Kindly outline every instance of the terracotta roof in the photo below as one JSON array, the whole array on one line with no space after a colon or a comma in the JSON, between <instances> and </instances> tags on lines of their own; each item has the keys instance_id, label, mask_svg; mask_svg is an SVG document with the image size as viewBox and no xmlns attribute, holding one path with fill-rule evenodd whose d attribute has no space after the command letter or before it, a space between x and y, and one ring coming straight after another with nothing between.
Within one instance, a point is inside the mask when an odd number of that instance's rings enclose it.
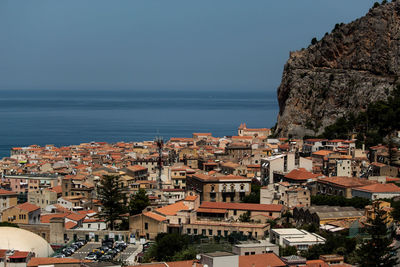
<instances>
[{"instance_id":1,"label":"terracotta roof","mask_svg":"<svg viewBox=\"0 0 400 267\"><path fill-rule=\"evenodd\" d=\"M53 218L64 218L69 215L67 214L69 213L56 213L54 214L45 214L41 215L40 220L41 223L46 224L50 223L50 220Z\"/></svg>"},{"instance_id":2,"label":"terracotta roof","mask_svg":"<svg viewBox=\"0 0 400 267\"><path fill-rule=\"evenodd\" d=\"M34 257L36 258L31 258L31 259L27 265L27 267L34 267L42 265L64 264L71 264L75 263L78 264L81 262L92 262L88 260L84 260L69 258L38 258Z\"/></svg>"},{"instance_id":3,"label":"terracotta roof","mask_svg":"<svg viewBox=\"0 0 400 267\"><path fill-rule=\"evenodd\" d=\"M155 211L164 215L176 215L177 213L178 212L182 210L189 210L189 206L188 208L182 201L180 201L173 204L167 205L163 207L156 209Z\"/></svg>"},{"instance_id":4,"label":"terracotta roof","mask_svg":"<svg viewBox=\"0 0 400 267\"><path fill-rule=\"evenodd\" d=\"M359 187L375 183L377 183L376 181L372 181L360 178L348 177L338 177L334 176L336 177L330 177L320 178L317 182L332 184L338 185L344 187Z\"/></svg>"},{"instance_id":5,"label":"terracotta roof","mask_svg":"<svg viewBox=\"0 0 400 267\"><path fill-rule=\"evenodd\" d=\"M0 195L15 195L18 193L15 192L2 189L0 189Z\"/></svg>"},{"instance_id":6,"label":"terracotta roof","mask_svg":"<svg viewBox=\"0 0 400 267\"><path fill-rule=\"evenodd\" d=\"M246 210L253 211L280 212L283 210L284 206L279 204L263 204L241 203L237 203L215 202L202 202L200 208L222 209L233 210Z\"/></svg>"},{"instance_id":7,"label":"terracotta roof","mask_svg":"<svg viewBox=\"0 0 400 267\"><path fill-rule=\"evenodd\" d=\"M209 213L225 213L228 211L225 209L219 209L207 208L203 208L201 207L197 209L196 212Z\"/></svg>"},{"instance_id":8,"label":"terracotta roof","mask_svg":"<svg viewBox=\"0 0 400 267\"><path fill-rule=\"evenodd\" d=\"M82 220L87 216L83 214L72 213L70 214L65 218L67 218L74 221L78 221Z\"/></svg>"},{"instance_id":9,"label":"terracotta roof","mask_svg":"<svg viewBox=\"0 0 400 267\"><path fill-rule=\"evenodd\" d=\"M145 212L147 213L143 213L143 215L149 217L153 219L161 222L162 221L168 220L167 219L167 218L161 215L157 214L153 212Z\"/></svg>"},{"instance_id":10,"label":"terracotta roof","mask_svg":"<svg viewBox=\"0 0 400 267\"><path fill-rule=\"evenodd\" d=\"M55 186L51 188L48 189L55 192L58 194L61 194L62 192L62 188L60 184L59 186Z\"/></svg>"},{"instance_id":11,"label":"terracotta roof","mask_svg":"<svg viewBox=\"0 0 400 267\"><path fill-rule=\"evenodd\" d=\"M266 254L247 255L239 256L239 266L242 267L263 267L267 266L274 267L286 266L286 265L278 256L273 253L264 253Z\"/></svg>"},{"instance_id":12,"label":"terracotta roof","mask_svg":"<svg viewBox=\"0 0 400 267\"><path fill-rule=\"evenodd\" d=\"M138 171L142 171L146 170L147 172L147 168L140 165L135 165L127 167L127 169L134 172Z\"/></svg>"},{"instance_id":13,"label":"terracotta roof","mask_svg":"<svg viewBox=\"0 0 400 267\"><path fill-rule=\"evenodd\" d=\"M294 180L306 180L319 177L321 175L317 174L314 174L310 172L303 168L299 168L301 169L297 169L293 170L284 176L286 178Z\"/></svg>"},{"instance_id":14,"label":"terracotta roof","mask_svg":"<svg viewBox=\"0 0 400 267\"><path fill-rule=\"evenodd\" d=\"M30 212L40 209L41 208L33 204L26 202L25 203L17 205L16 207L20 209L25 211Z\"/></svg>"},{"instance_id":15,"label":"terracotta roof","mask_svg":"<svg viewBox=\"0 0 400 267\"><path fill-rule=\"evenodd\" d=\"M75 223L70 221L66 223L65 224L65 229L72 229L76 227L78 225Z\"/></svg>"},{"instance_id":16,"label":"terracotta roof","mask_svg":"<svg viewBox=\"0 0 400 267\"><path fill-rule=\"evenodd\" d=\"M186 261L182 261L170 262L156 263L144 264L136 265L135 267L175 267L203 267L203 265L199 263L195 263L197 262L193 260L190 260ZM134 266L130 266L128 267L132 267Z\"/></svg>"},{"instance_id":17,"label":"terracotta roof","mask_svg":"<svg viewBox=\"0 0 400 267\"><path fill-rule=\"evenodd\" d=\"M312 155L315 155L326 156L335 152L331 151L332 150L318 150L320 151L313 152Z\"/></svg>"},{"instance_id":18,"label":"terracotta roof","mask_svg":"<svg viewBox=\"0 0 400 267\"><path fill-rule=\"evenodd\" d=\"M184 200L187 201L194 201L199 197L196 195L192 195L194 196L187 195L189 196L186 196Z\"/></svg>"},{"instance_id":19,"label":"terracotta roof","mask_svg":"<svg viewBox=\"0 0 400 267\"><path fill-rule=\"evenodd\" d=\"M11 259L24 259L28 257L30 253L31 252L21 251L15 251L13 255L8 257Z\"/></svg>"},{"instance_id":20,"label":"terracotta roof","mask_svg":"<svg viewBox=\"0 0 400 267\"><path fill-rule=\"evenodd\" d=\"M355 190L368 192L375 193L400 193L400 187L392 183L384 184L376 183L378 184L373 184L360 187L356 188L353 189Z\"/></svg>"}]
</instances>

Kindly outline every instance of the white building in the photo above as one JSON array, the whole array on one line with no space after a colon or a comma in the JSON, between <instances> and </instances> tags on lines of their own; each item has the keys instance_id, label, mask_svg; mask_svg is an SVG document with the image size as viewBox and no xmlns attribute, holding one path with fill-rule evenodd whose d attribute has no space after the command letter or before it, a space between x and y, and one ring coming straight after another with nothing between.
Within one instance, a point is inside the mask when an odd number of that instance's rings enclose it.
<instances>
[{"instance_id":1,"label":"white building","mask_svg":"<svg viewBox=\"0 0 400 267\"><path fill-rule=\"evenodd\" d=\"M285 174L295 169L302 168L306 169L308 171L312 171L313 163L312 165L312 160L301 157L299 157L294 153L286 153L288 154L283 154L261 159L261 177L262 181L266 184L274 183L274 172L278 172L284 174Z\"/></svg>"},{"instance_id":2,"label":"white building","mask_svg":"<svg viewBox=\"0 0 400 267\"><path fill-rule=\"evenodd\" d=\"M326 239L314 233L310 233L304 230L293 228L286 228L282 229L270 229L270 242L274 243L284 247L291 246L295 246L299 250L307 250L311 246L318 244L325 244Z\"/></svg>"},{"instance_id":3,"label":"white building","mask_svg":"<svg viewBox=\"0 0 400 267\"><path fill-rule=\"evenodd\" d=\"M85 219L82 224L82 227L78 229L85 230L91 230L95 231L100 230L106 230L107 226L104 220L96 219Z\"/></svg>"}]
</instances>

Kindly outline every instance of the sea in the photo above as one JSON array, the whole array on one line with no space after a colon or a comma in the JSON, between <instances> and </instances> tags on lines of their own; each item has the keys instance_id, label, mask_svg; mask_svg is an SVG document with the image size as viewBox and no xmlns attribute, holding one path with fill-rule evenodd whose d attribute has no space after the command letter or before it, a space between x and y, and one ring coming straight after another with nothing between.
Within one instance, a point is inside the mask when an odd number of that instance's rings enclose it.
<instances>
[{"instance_id":1,"label":"sea","mask_svg":"<svg viewBox=\"0 0 400 267\"><path fill-rule=\"evenodd\" d=\"M125 91L29 90L1 90L0 95L0 158L9 156L11 148L17 146L40 145L53 144L57 146L69 145L95 141L115 142L122 141L128 142L133 141L153 140L156 136L160 136L167 140L172 137L191 137L193 132L210 132L217 137L237 135L237 129L240 123L246 122L249 128L271 127L275 124L279 108L275 91L261 90L247 91L173 91L169 90L157 91Z\"/></svg>"}]
</instances>

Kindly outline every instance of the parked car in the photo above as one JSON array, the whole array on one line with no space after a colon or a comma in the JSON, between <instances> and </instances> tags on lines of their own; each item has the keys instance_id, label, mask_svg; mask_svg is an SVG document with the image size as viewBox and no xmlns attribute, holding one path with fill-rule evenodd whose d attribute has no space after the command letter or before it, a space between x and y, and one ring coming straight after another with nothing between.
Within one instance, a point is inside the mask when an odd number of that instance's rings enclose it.
<instances>
[{"instance_id":1,"label":"parked car","mask_svg":"<svg viewBox=\"0 0 400 267\"><path fill-rule=\"evenodd\" d=\"M61 253L55 255L52 257L57 258L65 258L65 255Z\"/></svg>"},{"instance_id":2,"label":"parked car","mask_svg":"<svg viewBox=\"0 0 400 267\"><path fill-rule=\"evenodd\" d=\"M90 254L84 258L87 260L97 260L97 255L95 254L91 254L90 256Z\"/></svg>"}]
</instances>

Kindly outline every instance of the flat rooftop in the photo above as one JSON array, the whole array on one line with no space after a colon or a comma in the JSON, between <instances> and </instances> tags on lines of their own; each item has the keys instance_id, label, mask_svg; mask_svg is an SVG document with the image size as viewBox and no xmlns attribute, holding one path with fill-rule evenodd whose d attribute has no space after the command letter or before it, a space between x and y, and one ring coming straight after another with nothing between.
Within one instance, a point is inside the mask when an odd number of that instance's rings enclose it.
<instances>
[{"instance_id":1,"label":"flat rooftop","mask_svg":"<svg viewBox=\"0 0 400 267\"><path fill-rule=\"evenodd\" d=\"M229 256L233 256L237 255L229 252L221 251L215 251L217 252L205 253L203 254L210 257L217 257Z\"/></svg>"}]
</instances>

